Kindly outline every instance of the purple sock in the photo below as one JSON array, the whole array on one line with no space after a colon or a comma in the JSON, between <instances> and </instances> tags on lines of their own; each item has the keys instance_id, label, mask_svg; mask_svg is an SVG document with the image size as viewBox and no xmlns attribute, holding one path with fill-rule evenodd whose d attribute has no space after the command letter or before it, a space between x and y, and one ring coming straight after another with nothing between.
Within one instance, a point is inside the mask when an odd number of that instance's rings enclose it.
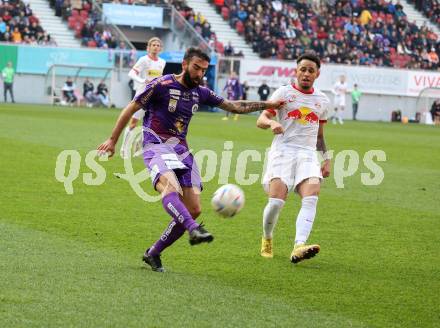
<instances>
[{"instance_id":1,"label":"purple sock","mask_svg":"<svg viewBox=\"0 0 440 328\"><path fill-rule=\"evenodd\" d=\"M199 225L193 218L181 200L177 192L173 192L163 197L162 202L163 206L165 210L173 219L177 224L181 224L184 228L190 232L198 227Z\"/></svg>"},{"instance_id":2,"label":"purple sock","mask_svg":"<svg viewBox=\"0 0 440 328\"><path fill-rule=\"evenodd\" d=\"M169 224L167 228L162 234L160 238L154 244L150 249L149 252L150 255L155 256L159 255L165 249L170 246L182 236L185 232L185 228L179 223L176 223L173 219Z\"/></svg>"}]
</instances>

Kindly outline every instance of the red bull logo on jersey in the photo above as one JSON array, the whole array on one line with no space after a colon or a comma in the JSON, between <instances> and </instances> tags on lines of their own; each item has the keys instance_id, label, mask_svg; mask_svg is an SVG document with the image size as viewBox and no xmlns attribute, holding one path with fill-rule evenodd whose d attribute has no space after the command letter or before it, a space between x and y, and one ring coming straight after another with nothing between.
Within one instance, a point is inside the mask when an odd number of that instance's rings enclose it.
<instances>
[{"instance_id":1,"label":"red bull logo on jersey","mask_svg":"<svg viewBox=\"0 0 440 328\"><path fill-rule=\"evenodd\" d=\"M287 114L286 120L288 119L292 119L303 125L310 124L314 124L319 122L319 118L317 114L315 113L310 109L306 107L300 107L299 109L295 109L291 111L290 110Z\"/></svg>"}]
</instances>

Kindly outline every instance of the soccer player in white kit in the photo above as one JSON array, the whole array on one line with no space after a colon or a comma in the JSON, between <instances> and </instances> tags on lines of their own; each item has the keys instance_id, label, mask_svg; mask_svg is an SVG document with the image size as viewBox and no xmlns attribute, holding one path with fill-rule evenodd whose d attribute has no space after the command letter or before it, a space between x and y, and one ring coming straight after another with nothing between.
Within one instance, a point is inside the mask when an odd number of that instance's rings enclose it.
<instances>
[{"instance_id":1,"label":"soccer player in white kit","mask_svg":"<svg viewBox=\"0 0 440 328\"><path fill-rule=\"evenodd\" d=\"M273 245L272 241L274 229L289 192L294 191L298 193L302 200L302 204L296 220L296 232L294 248L290 257L291 262L296 263L314 256L320 251L320 245L306 245L315 218L321 179L330 175L330 161L326 155L326 147L324 139L324 125L327 119L328 108L330 104L328 97L320 91L313 88L314 81L320 76L320 60L314 53L307 53L297 58L297 82L278 88L271 97L271 101L282 100L286 101L286 105L277 111L265 110L257 120L257 127L264 129L271 129L275 135L268 156L268 161L263 180L264 187L269 196L268 201L263 213L263 232L261 252L261 256L268 258L273 258ZM317 150L324 153L324 161L322 167L318 161Z\"/></svg>"},{"instance_id":2,"label":"soccer player in white kit","mask_svg":"<svg viewBox=\"0 0 440 328\"><path fill-rule=\"evenodd\" d=\"M158 77L162 76L166 63L166 61L158 57L158 56L162 49L162 41L156 37L152 37L147 43L147 55L140 58L127 75L134 81L134 87L137 95L143 91L147 83ZM142 120L145 114L145 110L139 110L133 115L129 124L126 128L120 152L121 157L124 158L128 156L127 152L129 138L132 131L136 126L139 120Z\"/></svg>"},{"instance_id":3,"label":"soccer player in white kit","mask_svg":"<svg viewBox=\"0 0 440 328\"><path fill-rule=\"evenodd\" d=\"M333 118L332 116L332 121L335 125L337 119L340 124L343 124L343 118L342 118L344 110L345 110L346 102L347 85L345 76L341 74L339 81L336 82L334 86L332 91L334 95L334 108L335 112Z\"/></svg>"}]
</instances>

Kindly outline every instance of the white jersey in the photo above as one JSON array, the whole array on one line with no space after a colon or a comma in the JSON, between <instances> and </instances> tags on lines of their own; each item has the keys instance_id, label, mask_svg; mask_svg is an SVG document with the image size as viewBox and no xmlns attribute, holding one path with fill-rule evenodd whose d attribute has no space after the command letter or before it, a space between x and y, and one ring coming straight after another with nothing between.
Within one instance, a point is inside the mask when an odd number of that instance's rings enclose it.
<instances>
[{"instance_id":1,"label":"white jersey","mask_svg":"<svg viewBox=\"0 0 440 328\"><path fill-rule=\"evenodd\" d=\"M328 110L330 102L327 96L319 90L312 89L310 93L305 93L300 91L293 85L286 85L277 89L269 99L274 101L279 100L283 100L287 102L283 107L277 110L268 110L273 114L277 116L278 121L282 126L284 130L284 134L279 134L274 137L271 148L272 151L287 151L299 148L316 151L316 147L319 124L326 122Z\"/></svg>"},{"instance_id":2,"label":"white jersey","mask_svg":"<svg viewBox=\"0 0 440 328\"><path fill-rule=\"evenodd\" d=\"M344 106L345 104L345 99L347 91L347 84L346 82L342 83L343 82L339 81L337 82L336 82L333 88L333 92L335 96L335 101L337 106Z\"/></svg>"},{"instance_id":3,"label":"white jersey","mask_svg":"<svg viewBox=\"0 0 440 328\"><path fill-rule=\"evenodd\" d=\"M156 61L147 55L141 57L136 63L132 69L137 73L140 78L146 80L146 84L147 83L156 78L162 76L166 63L166 61L159 57ZM145 86L145 83L139 83L138 81L134 81L134 86L136 91L138 91Z\"/></svg>"}]
</instances>

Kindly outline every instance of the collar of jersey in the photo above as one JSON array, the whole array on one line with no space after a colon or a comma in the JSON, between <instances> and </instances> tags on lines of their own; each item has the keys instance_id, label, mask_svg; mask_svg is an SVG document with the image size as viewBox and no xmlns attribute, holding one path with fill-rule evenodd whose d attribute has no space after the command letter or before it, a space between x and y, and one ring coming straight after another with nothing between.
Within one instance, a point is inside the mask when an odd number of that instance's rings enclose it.
<instances>
[{"instance_id":1,"label":"collar of jersey","mask_svg":"<svg viewBox=\"0 0 440 328\"><path fill-rule=\"evenodd\" d=\"M311 88L311 90L306 92L299 89L295 84L296 83L291 83L291 86L296 90L304 94L313 94L314 92L314 88Z\"/></svg>"}]
</instances>

